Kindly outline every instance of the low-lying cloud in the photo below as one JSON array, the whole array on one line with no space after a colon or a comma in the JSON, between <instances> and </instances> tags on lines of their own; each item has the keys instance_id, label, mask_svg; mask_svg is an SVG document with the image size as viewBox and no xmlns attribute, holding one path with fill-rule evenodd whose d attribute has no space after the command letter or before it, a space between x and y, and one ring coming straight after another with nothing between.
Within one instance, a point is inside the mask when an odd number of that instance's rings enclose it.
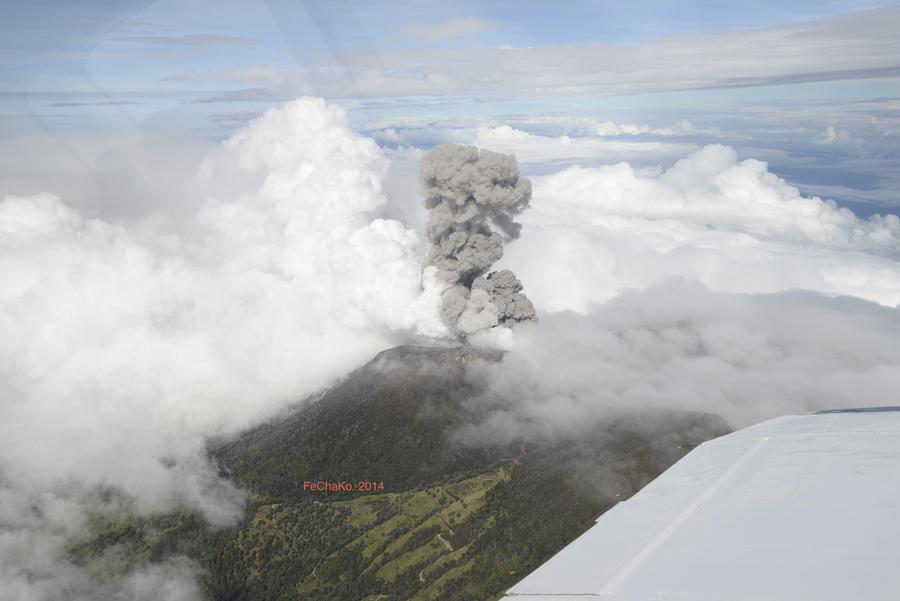
<instances>
[{"instance_id":1,"label":"low-lying cloud","mask_svg":"<svg viewBox=\"0 0 900 601\"><path fill-rule=\"evenodd\" d=\"M673 409L718 414L736 428L781 415L822 409L890 405L900 378L900 311L850 297L830 297L814 293L796 291L771 294L742 294L714 292L695 282L674 279L643 290L630 290L586 313L567 311L541 314L540 321L516 326L513 349L491 376L491 395L473 401L489 413L484 422L456 433L465 443L500 444L517 439L562 439L586 435L602 421L621 412L639 412L653 420L654 413Z\"/></svg>"}]
</instances>

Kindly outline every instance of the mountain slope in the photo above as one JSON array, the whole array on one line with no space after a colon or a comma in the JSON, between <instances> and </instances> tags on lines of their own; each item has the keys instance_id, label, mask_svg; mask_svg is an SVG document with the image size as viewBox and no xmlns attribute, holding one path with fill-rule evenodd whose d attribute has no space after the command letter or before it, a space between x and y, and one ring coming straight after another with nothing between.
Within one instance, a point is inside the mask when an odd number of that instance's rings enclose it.
<instances>
[{"instance_id":1,"label":"mountain slope","mask_svg":"<svg viewBox=\"0 0 900 601\"><path fill-rule=\"evenodd\" d=\"M498 361L499 353L470 348L398 347L381 353L315 402L283 420L264 425L215 450L214 455L239 483L270 499L281 501L307 498L310 494L302 489L304 480L384 481L389 490L401 490L488 470L506 453L505 449L484 450L449 444L445 435L473 417L463 410L462 402L480 393L482 386L467 374L472 363Z\"/></svg>"},{"instance_id":2,"label":"mountain slope","mask_svg":"<svg viewBox=\"0 0 900 601\"><path fill-rule=\"evenodd\" d=\"M467 446L454 435L463 426L480 423L491 409L489 377L501 354L472 348L399 347L384 352L319 397L291 413L210 450L223 472L248 491L249 505L244 522L232 530L211 532L196 515L180 515L144 518L132 516L97 516L94 536L70 546L72 561L109 566L111 556L123 567L176 554L189 554L203 566L208 595L217 601L358 600L480 601L499 598L505 590L591 526L599 515L652 480L696 444L728 431L723 421L713 416L687 413L612 415L585 435L559 440L514 439L503 445ZM315 492L304 489L304 482L384 482L364 491Z\"/></svg>"},{"instance_id":3,"label":"mountain slope","mask_svg":"<svg viewBox=\"0 0 900 601\"><path fill-rule=\"evenodd\" d=\"M484 367L501 359L500 354L468 348L399 347L384 352L306 408L282 420L258 428L213 452L225 471L257 496L252 515L239 532L219 541L210 568L209 590L219 599L490 599L500 596L504 590L590 526L598 515L654 478L692 446L726 431L723 421L707 415L673 413L650 421L620 414L579 440L537 442L517 440L503 446L467 447L455 442L453 431L484 418L469 400L485 393ZM303 490L303 481L384 481L385 492L312 492Z\"/></svg>"}]
</instances>

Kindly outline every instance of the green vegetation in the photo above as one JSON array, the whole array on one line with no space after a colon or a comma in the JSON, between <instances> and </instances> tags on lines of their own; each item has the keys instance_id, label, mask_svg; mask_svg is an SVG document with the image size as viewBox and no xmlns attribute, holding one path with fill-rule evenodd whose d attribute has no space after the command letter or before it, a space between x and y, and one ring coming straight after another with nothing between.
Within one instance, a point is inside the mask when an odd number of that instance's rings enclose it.
<instances>
[{"instance_id":1,"label":"green vegetation","mask_svg":"<svg viewBox=\"0 0 900 601\"><path fill-rule=\"evenodd\" d=\"M242 529L220 551L243 577L243 583L229 581L225 590L216 590L215 583L210 583L214 593L224 597L239 588L244 595L228 598L277 599L307 599L362 598L368 595L388 594L393 598L441 598L447 584L463 576L472 565L465 550L461 554L456 548L468 549L474 541L460 539L441 517L453 512L461 525L471 523L470 536L475 538L486 529L483 509L486 496L496 485L510 478L512 467L504 466L493 472L446 486L434 486L407 492L364 496L344 501L303 503L297 506L261 505ZM439 579L443 580L431 589L430 596L419 596L420 591ZM311 528L316 533L314 541L303 534ZM280 569L282 565L291 567L287 575Z\"/></svg>"},{"instance_id":2,"label":"green vegetation","mask_svg":"<svg viewBox=\"0 0 900 601\"><path fill-rule=\"evenodd\" d=\"M106 511L96 511L89 519L88 529L93 534L89 538L72 542L67 548L70 559L80 565L102 564L105 571L125 572L136 565L159 561L167 557L178 554L198 555L208 538L207 526L200 517L192 514L177 514L153 517L141 517L130 511Z\"/></svg>"},{"instance_id":3,"label":"green vegetation","mask_svg":"<svg viewBox=\"0 0 900 601\"><path fill-rule=\"evenodd\" d=\"M515 440L503 445L472 447L455 442L451 433L485 418L469 400L484 391L464 370L469 363L486 359L471 349L420 349L405 347L384 353L313 404L288 418L259 428L212 451L223 472L248 489L251 503L243 523L231 530L210 532L195 515L177 515L152 518L98 513L88 539L70 545L71 559L87 564L120 556L117 570L183 553L201 563L209 596L216 601L488 601L498 599L511 586L592 525L597 516L650 481L694 445L726 430L721 420L698 414L612 417L576 438L540 442ZM385 492L309 492L302 483L321 479L332 481L385 481Z\"/></svg>"}]
</instances>

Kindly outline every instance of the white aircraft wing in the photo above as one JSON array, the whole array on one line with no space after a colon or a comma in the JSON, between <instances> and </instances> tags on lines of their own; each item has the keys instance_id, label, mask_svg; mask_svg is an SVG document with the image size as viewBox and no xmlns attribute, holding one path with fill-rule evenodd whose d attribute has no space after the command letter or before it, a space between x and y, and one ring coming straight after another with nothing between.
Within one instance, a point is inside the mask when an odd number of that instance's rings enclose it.
<instances>
[{"instance_id":1,"label":"white aircraft wing","mask_svg":"<svg viewBox=\"0 0 900 601\"><path fill-rule=\"evenodd\" d=\"M727 435L699 446L629 500L622 502L599 518L597 524L508 591L504 601L587 601L601 598L611 601L900 601L900 408L871 408L782 417Z\"/></svg>"}]
</instances>

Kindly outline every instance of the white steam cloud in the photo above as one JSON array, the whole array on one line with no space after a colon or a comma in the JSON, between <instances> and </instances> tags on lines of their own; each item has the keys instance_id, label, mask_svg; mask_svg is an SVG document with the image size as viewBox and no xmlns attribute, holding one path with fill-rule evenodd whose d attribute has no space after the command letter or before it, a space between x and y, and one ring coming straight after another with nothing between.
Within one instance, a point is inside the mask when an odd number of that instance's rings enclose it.
<instances>
[{"instance_id":1,"label":"white steam cloud","mask_svg":"<svg viewBox=\"0 0 900 601\"><path fill-rule=\"evenodd\" d=\"M240 514L242 494L216 477L205 459L204 444L210 435L233 433L326 386L380 350L401 342L428 310L422 298L418 235L397 221L376 217L385 200L381 180L387 163L376 144L350 131L343 110L315 99L301 99L269 112L225 143L223 148L203 164L198 180L210 194L182 228L184 235L160 234L147 227L85 218L54 196L6 197L0 203L0 378L4 384L0 414L0 493L4 500L0 528L13 534L0 536L0 589L18 591L16 599L58 599L60 590L72 590L71 598L97 598L88 583L77 584L62 560L62 541L79 531L79 512L95 487L113 487L134 498L140 511L163 511L179 507L200 510L213 524L227 524ZM122 590L143 590L134 574ZM36 560L52 563L53 569L38 570Z\"/></svg>"}]
</instances>

